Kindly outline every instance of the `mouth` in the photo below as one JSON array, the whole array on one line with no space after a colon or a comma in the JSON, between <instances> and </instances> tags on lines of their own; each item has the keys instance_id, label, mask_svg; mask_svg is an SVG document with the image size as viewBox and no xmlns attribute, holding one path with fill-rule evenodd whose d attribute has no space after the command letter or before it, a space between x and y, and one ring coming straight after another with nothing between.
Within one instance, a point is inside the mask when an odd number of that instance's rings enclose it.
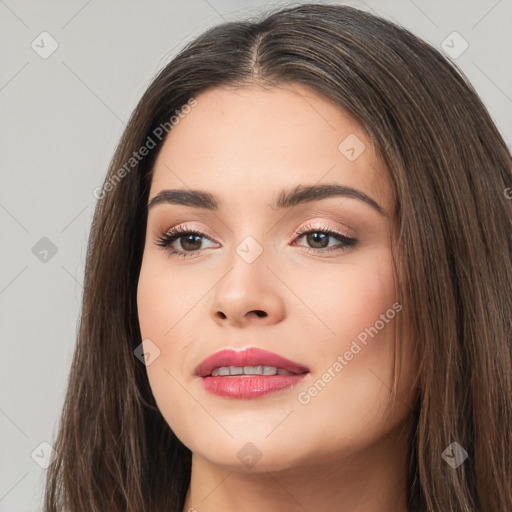
<instances>
[{"instance_id":1,"label":"mouth","mask_svg":"<svg viewBox=\"0 0 512 512\"><path fill-rule=\"evenodd\" d=\"M204 388L211 393L222 397L241 399L257 398L272 393L284 390L297 384L310 374L310 370L305 366L268 351L252 347L242 351L224 350L212 354L196 367L195 374L200 377Z\"/></svg>"}]
</instances>

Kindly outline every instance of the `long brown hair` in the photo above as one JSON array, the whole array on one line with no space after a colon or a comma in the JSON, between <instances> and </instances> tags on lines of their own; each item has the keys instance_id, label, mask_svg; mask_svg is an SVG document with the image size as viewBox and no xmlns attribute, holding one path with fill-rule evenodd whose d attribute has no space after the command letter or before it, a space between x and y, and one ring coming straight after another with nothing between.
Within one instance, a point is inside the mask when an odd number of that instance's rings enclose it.
<instances>
[{"instance_id":1,"label":"long brown hair","mask_svg":"<svg viewBox=\"0 0 512 512\"><path fill-rule=\"evenodd\" d=\"M512 511L512 202L506 192L512 185L512 161L506 145L477 94L460 71L433 48L401 27L357 9L338 5L306 4L266 13L259 19L225 23L210 29L189 44L156 76L137 106L115 152L96 206L88 247L80 326L63 411L54 447L58 454L47 472L45 512L131 512L182 511L191 473L191 451L178 440L160 413L150 389L145 367L133 353L141 342L136 303L136 291L144 244L152 166L165 138L154 136L184 105L206 89L217 86L293 83L306 85L358 119L371 138L391 177L397 208L392 244L398 299L408 316L397 337L415 345L419 355L418 394L411 416L409 492L409 509L431 512L477 511L482 512ZM441 455L454 441L467 452L468 458L455 469ZM150 138L155 146L139 161L125 165Z\"/></svg>"}]
</instances>

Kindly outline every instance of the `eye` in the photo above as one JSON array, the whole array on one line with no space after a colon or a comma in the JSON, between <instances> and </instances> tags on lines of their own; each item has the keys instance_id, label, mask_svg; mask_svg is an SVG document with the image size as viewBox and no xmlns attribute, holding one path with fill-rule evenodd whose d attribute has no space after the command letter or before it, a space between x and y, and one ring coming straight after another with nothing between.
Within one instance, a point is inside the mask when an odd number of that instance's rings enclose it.
<instances>
[{"instance_id":1,"label":"eye","mask_svg":"<svg viewBox=\"0 0 512 512\"><path fill-rule=\"evenodd\" d=\"M179 258L187 258L197 256L203 250L201 247L202 239L211 240L208 236L201 232L190 228L179 226L161 235L156 241L156 245L167 251L171 256L175 256ZM356 245L357 240L337 231L331 229L327 227L320 227L306 226L300 230L293 232L298 239L305 238L308 244L312 244L314 247L307 247L307 252L320 253L327 253L344 251ZM183 250L172 248L172 244L179 239ZM338 240L337 246L329 247L329 239L332 238Z\"/></svg>"},{"instance_id":2,"label":"eye","mask_svg":"<svg viewBox=\"0 0 512 512\"><path fill-rule=\"evenodd\" d=\"M337 231L327 227L320 227L306 226L294 233L299 239L304 237L308 244L314 245L312 248L307 247L307 252L324 253L338 252L347 250L357 244L357 240ZM339 241L338 245L329 248L329 238L333 238Z\"/></svg>"},{"instance_id":3,"label":"eye","mask_svg":"<svg viewBox=\"0 0 512 512\"><path fill-rule=\"evenodd\" d=\"M176 256L180 258L185 258L195 256L199 251L200 253L201 237L210 240L205 234L199 231L180 226L172 229L170 231L163 234L158 238L156 244L169 252L171 256ZM184 250L168 249L174 242L179 239L180 243ZM180 240L184 238L184 242Z\"/></svg>"}]
</instances>

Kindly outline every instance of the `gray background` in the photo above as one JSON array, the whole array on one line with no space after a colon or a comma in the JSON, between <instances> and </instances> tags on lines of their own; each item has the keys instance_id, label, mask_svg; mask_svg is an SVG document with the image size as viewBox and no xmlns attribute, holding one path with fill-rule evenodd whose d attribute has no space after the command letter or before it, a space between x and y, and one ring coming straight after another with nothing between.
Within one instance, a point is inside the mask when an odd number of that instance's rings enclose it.
<instances>
[{"instance_id":1,"label":"gray background","mask_svg":"<svg viewBox=\"0 0 512 512\"><path fill-rule=\"evenodd\" d=\"M96 201L92 191L102 184L111 156L133 108L157 71L187 42L212 25L258 13L267 6L286 5L282 2L217 0L159 1L94 0L39 2L0 0L0 42L2 61L0 68L0 168L2 175L0 194L1 249L0 296L2 358L0 408L0 512L41 510L43 467L49 455L48 445L56 432L74 346L80 305L87 238ZM402 24L438 48L454 30L469 44L467 50L453 60L464 70L484 101L509 145L512 140L512 29L512 0L435 1L427 0L373 0L340 2L368 10ZM46 30L58 44L57 50L45 59L31 47L33 40L39 52L51 50L49 36L38 36ZM454 51L461 51L463 40L448 39Z\"/></svg>"}]
</instances>

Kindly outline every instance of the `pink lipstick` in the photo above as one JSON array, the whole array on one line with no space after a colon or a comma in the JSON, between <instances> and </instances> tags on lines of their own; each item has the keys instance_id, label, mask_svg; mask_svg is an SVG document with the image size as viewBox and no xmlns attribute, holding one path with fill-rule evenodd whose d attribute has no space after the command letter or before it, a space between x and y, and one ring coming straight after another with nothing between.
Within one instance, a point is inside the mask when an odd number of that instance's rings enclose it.
<instances>
[{"instance_id":1,"label":"pink lipstick","mask_svg":"<svg viewBox=\"0 0 512 512\"><path fill-rule=\"evenodd\" d=\"M201 382L204 388L213 394L229 398L242 399L256 398L291 387L297 384L309 374L309 368L271 352L257 348L253 347L238 352L231 349L218 351L208 357L196 367L195 374L201 377Z\"/></svg>"}]
</instances>

